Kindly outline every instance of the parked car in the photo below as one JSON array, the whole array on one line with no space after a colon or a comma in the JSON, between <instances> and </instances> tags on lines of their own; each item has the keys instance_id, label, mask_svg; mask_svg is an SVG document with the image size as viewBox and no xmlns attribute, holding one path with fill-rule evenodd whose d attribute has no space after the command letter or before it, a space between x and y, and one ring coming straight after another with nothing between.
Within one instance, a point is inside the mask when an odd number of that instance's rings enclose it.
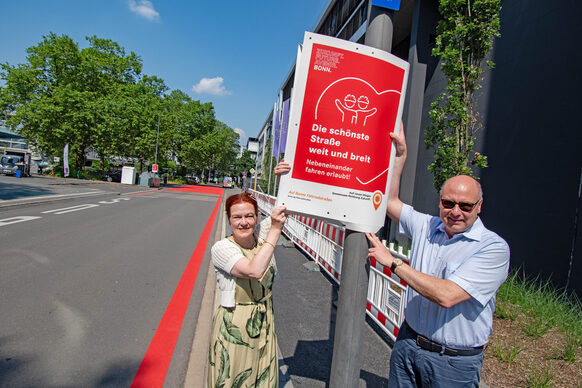
<instances>
[{"instance_id":1,"label":"parked car","mask_svg":"<svg viewBox=\"0 0 582 388\"><path fill-rule=\"evenodd\" d=\"M196 184L200 183L200 178L197 176L190 174L186 174L185 177L186 181L190 184Z\"/></svg>"},{"instance_id":2,"label":"parked car","mask_svg":"<svg viewBox=\"0 0 582 388\"><path fill-rule=\"evenodd\" d=\"M121 171L109 171L111 172L104 173L102 176L102 180L110 182L121 182Z\"/></svg>"},{"instance_id":3,"label":"parked car","mask_svg":"<svg viewBox=\"0 0 582 388\"><path fill-rule=\"evenodd\" d=\"M20 171L23 176L30 176L30 166L27 162L24 156L6 154L1 156L0 161L0 173L8 175L16 175L17 171Z\"/></svg>"},{"instance_id":4,"label":"parked car","mask_svg":"<svg viewBox=\"0 0 582 388\"><path fill-rule=\"evenodd\" d=\"M228 176L223 178L223 187L226 188L232 188L233 186L233 178Z\"/></svg>"}]
</instances>

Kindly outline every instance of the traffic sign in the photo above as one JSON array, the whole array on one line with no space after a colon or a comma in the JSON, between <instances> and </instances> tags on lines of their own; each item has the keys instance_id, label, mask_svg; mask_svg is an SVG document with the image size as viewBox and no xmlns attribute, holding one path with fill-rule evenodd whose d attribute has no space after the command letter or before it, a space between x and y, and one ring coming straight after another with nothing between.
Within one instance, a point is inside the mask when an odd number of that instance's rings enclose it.
<instances>
[{"instance_id":1,"label":"traffic sign","mask_svg":"<svg viewBox=\"0 0 582 388\"><path fill-rule=\"evenodd\" d=\"M158 164L153 164L152 167L152 172L156 172L157 174L158 170Z\"/></svg>"}]
</instances>

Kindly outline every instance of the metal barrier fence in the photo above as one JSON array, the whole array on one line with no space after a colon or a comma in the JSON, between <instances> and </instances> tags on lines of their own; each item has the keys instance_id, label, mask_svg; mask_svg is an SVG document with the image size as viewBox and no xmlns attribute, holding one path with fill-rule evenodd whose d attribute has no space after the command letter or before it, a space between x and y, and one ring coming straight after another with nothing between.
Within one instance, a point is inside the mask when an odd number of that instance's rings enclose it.
<instances>
[{"instance_id":1,"label":"metal barrier fence","mask_svg":"<svg viewBox=\"0 0 582 388\"><path fill-rule=\"evenodd\" d=\"M311 258L340 285L341 279L341 262L343 255L343 247L345 230L342 226L334 225L312 218L302 216L290 215L287 220L282 232ZM407 285L388 268L382 265L372 258L370 262L370 269L366 308L366 312L375 323L395 341L398 330L404 319L404 307ZM271 214L276 198L256 191L248 190L257 201L260 211L266 215ZM394 243L389 243L388 248L393 255L409 262L409 257L403 253L402 247L394 250Z\"/></svg>"}]
</instances>

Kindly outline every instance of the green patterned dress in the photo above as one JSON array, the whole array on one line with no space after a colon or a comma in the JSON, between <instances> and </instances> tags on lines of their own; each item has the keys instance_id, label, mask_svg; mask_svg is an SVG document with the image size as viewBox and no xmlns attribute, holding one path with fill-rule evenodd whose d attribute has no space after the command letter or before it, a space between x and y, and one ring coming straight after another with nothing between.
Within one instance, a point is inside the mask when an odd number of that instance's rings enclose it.
<instances>
[{"instance_id":1,"label":"green patterned dress","mask_svg":"<svg viewBox=\"0 0 582 388\"><path fill-rule=\"evenodd\" d=\"M260 280L236 278L235 307L231 308L218 307L213 319L212 331L209 352L208 388L236 388L240 387L251 388L263 387L267 388L278 387L278 364L277 343L273 315L272 296L271 292L275 271L271 263ZM251 260L260 246L250 249L245 249L239 246L244 256Z\"/></svg>"}]
</instances>

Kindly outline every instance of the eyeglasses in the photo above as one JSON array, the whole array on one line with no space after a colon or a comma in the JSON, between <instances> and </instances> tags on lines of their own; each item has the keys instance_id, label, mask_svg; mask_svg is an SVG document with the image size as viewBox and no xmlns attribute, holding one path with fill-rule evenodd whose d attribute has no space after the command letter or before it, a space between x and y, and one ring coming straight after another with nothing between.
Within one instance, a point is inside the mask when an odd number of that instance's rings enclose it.
<instances>
[{"instance_id":1,"label":"eyeglasses","mask_svg":"<svg viewBox=\"0 0 582 388\"><path fill-rule=\"evenodd\" d=\"M476 203L457 202L441 198L441 203L444 209L452 209L456 206L454 205L459 205L459 209L464 212L471 212L475 207L481 200L480 198Z\"/></svg>"}]
</instances>

